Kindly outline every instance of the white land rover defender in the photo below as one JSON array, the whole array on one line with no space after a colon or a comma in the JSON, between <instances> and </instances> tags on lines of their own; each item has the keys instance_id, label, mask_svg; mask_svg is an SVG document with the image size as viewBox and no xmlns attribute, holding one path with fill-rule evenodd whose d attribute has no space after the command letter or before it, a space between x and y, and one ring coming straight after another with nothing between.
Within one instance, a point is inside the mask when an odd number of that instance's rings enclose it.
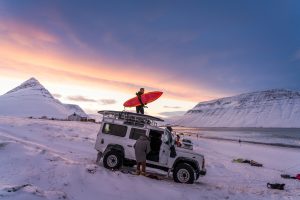
<instances>
[{"instance_id":1,"label":"white land rover defender","mask_svg":"<svg viewBox=\"0 0 300 200\"><path fill-rule=\"evenodd\" d=\"M123 166L134 166L136 163L134 145L141 134L146 134L150 139L151 151L147 156L146 164L150 167L159 169L173 173L173 178L175 182L186 183L192 184L201 175L205 175L206 173L204 156L191 150L174 146L174 137L168 129L164 129L157 126L157 121L163 121L162 119L150 116L127 112L111 111L99 111L103 116L102 124L96 139L95 149L98 151L97 160L98 165L103 156L103 164L105 168L112 169L118 169Z\"/></svg>"}]
</instances>

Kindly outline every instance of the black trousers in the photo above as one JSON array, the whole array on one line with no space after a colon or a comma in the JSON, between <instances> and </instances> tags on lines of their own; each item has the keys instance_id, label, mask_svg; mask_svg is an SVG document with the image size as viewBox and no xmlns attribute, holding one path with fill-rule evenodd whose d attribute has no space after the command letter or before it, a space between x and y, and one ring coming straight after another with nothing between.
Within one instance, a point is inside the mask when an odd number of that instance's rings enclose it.
<instances>
[{"instance_id":1,"label":"black trousers","mask_svg":"<svg viewBox=\"0 0 300 200\"><path fill-rule=\"evenodd\" d=\"M144 114L144 107L142 106L137 106L136 109L136 113Z\"/></svg>"}]
</instances>

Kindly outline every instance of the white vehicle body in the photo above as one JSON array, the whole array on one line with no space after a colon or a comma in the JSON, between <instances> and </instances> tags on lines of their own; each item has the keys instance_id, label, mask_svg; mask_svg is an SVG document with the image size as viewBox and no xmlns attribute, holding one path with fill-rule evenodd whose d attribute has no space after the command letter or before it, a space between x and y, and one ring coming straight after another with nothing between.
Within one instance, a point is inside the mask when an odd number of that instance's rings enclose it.
<instances>
[{"instance_id":1,"label":"white vehicle body","mask_svg":"<svg viewBox=\"0 0 300 200\"><path fill-rule=\"evenodd\" d=\"M119 168L123 165L134 165L136 159L134 145L141 134L144 134L149 137L152 151L147 156L147 165L151 167L161 169L170 172L174 170L181 162L181 166L186 166L190 172L189 166L194 170L194 174L189 176L194 176L192 182L206 173L205 166L204 156L195 152L194 151L174 146L174 140L170 131L156 126L156 121L162 121L161 119L149 116L126 112L108 111L101 111L98 113L103 114L103 119L102 124L97 136L95 148L98 152L97 162L99 162L101 157L104 157L103 161L105 161L104 166L108 168ZM113 163L117 159L121 159L121 163ZM180 180L176 182L185 182ZM107 160L107 155L109 156Z\"/></svg>"}]
</instances>

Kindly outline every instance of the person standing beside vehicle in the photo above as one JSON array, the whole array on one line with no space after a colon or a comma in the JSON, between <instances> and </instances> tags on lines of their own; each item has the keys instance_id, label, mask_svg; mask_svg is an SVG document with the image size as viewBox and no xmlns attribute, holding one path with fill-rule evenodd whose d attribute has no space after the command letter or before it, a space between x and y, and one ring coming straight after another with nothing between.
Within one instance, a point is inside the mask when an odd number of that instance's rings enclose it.
<instances>
[{"instance_id":1,"label":"person standing beside vehicle","mask_svg":"<svg viewBox=\"0 0 300 200\"><path fill-rule=\"evenodd\" d=\"M177 147L181 147L180 136L181 135L176 135L176 139L175 143Z\"/></svg>"},{"instance_id":2,"label":"person standing beside vehicle","mask_svg":"<svg viewBox=\"0 0 300 200\"><path fill-rule=\"evenodd\" d=\"M146 158L147 154L151 151L150 142L149 138L144 134L143 136L142 134L136 142L134 146L136 159L137 165L137 175L146 175ZM142 168L142 169L139 168L143 167Z\"/></svg>"},{"instance_id":3,"label":"person standing beside vehicle","mask_svg":"<svg viewBox=\"0 0 300 200\"><path fill-rule=\"evenodd\" d=\"M138 106L136 106L136 113L144 114L144 108L146 104L143 103L141 95L142 96L144 93L144 88L140 88L139 92L136 93L137 96L140 103L140 105Z\"/></svg>"}]
</instances>

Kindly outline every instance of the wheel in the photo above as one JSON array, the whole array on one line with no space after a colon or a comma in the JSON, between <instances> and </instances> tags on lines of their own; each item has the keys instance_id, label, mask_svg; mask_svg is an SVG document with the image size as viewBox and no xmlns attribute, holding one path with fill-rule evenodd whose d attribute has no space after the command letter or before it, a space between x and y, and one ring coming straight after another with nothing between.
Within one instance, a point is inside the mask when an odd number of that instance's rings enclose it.
<instances>
[{"instance_id":1,"label":"wheel","mask_svg":"<svg viewBox=\"0 0 300 200\"><path fill-rule=\"evenodd\" d=\"M105 168L110 169L114 169L112 170L118 169L122 166L123 160L123 159L120 153L116 151L110 151L106 153L103 159L103 164Z\"/></svg>"},{"instance_id":2,"label":"wheel","mask_svg":"<svg viewBox=\"0 0 300 200\"><path fill-rule=\"evenodd\" d=\"M186 163L179 163L175 168L173 172L173 178L175 182L182 183L193 184L195 180L195 172L194 168L190 165Z\"/></svg>"}]
</instances>

